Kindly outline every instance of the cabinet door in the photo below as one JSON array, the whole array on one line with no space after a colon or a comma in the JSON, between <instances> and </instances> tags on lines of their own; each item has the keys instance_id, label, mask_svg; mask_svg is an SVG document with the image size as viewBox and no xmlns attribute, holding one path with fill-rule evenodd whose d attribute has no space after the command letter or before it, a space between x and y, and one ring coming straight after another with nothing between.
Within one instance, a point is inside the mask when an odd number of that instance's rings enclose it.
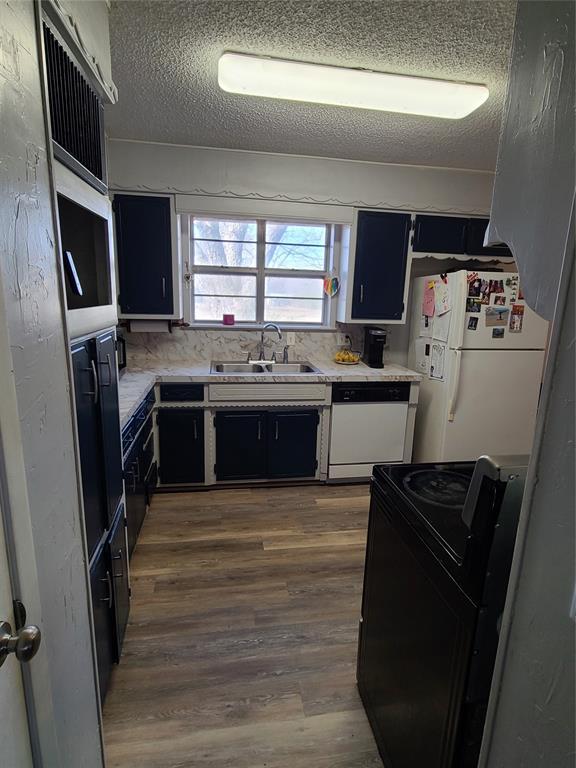
<instances>
[{"instance_id":1,"label":"cabinet door","mask_svg":"<svg viewBox=\"0 0 576 768\"><path fill-rule=\"evenodd\" d=\"M401 320L404 312L404 292L406 277L408 244L411 219L409 214L401 214L372 211L358 211L357 218L355 259L352 311L352 319Z\"/></svg>"},{"instance_id":2,"label":"cabinet door","mask_svg":"<svg viewBox=\"0 0 576 768\"><path fill-rule=\"evenodd\" d=\"M146 495L145 484L140 465L139 454L141 450L142 442L140 435L125 460L124 467L126 510L129 557L132 555L146 512Z\"/></svg>"},{"instance_id":3,"label":"cabinet door","mask_svg":"<svg viewBox=\"0 0 576 768\"><path fill-rule=\"evenodd\" d=\"M218 412L215 418L216 430L216 480L240 480L264 478L266 474L266 456L267 452L266 431L266 414L262 412L244 411Z\"/></svg>"},{"instance_id":4,"label":"cabinet door","mask_svg":"<svg viewBox=\"0 0 576 768\"><path fill-rule=\"evenodd\" d=\"M119 303L121 313L131 315L154 314L172 315L174 310L173 302L170 198L127 195L115 195L113 206L115 218L119 284Z\"/></svg>"},{"instance_id":5,"label":"cabinet door","mask_svg":"<svg viewBox=\"0 0 576 768\"><path fill-rule=\"evenodd\" d=\"M415 221L415 229L413 243L413 251L418 252L461 254L465 253L468 219L463 217L447 216L417 215Z\"/></svg>"},{"instance_id":6,"label":"cabinet door","mask_svg":"<svg viewBox=\"0 0 576 768\"><path fill-rule=\"evenodd\" d=\"M115 631L116 649L115 660L119 662L130 609L130 598L128 564L128 556L126 544L126 530L123 504L118 509L117 516L109 538L109 553L111 564L111 574L113 587L115 620L116 629Z\"/></svg>"},{"instance_id":7,"label":"cabinet door","mask_svg":"<svg viewBox=\"0 0 576 768\"><path fill-rule=\"evenodd\" d=\"M107 499L108 518L111 523L117 509L122 493L122 456L118 396L118 381L115 348L115 334L112 332L99 335L95 341L99 383L99 403L102 435L104 448L104 463Z\"/></svg>"},{"instance_id":8,"label":"cabinet door","mask_svg":"<svg viewBox=\"0 0 576 768\"><path fill-rule=\"evenodd\" d=\"M316 475L317 461L316 454L319 417L317 410L307 411L281 411L269 413L268 418L267 436L268 440L268 477L273 478L304 477L312 477Z\"/></svg>"},{"instance_id":9,"label":"cabinet door","mask_svg":"<svg viewBox=\"0 0 576 768\"><path fill-rule=\"evenodd\" d=\"M111 669L116 657L115 638L115 622L113 600L113 589L108 547L103 547L90 572L95 641L101 702L103 703L107 692Z\"/></svg>"},{"instance_id":10,"label":"cabinet door","mask_svg":"<svg viewBox=\"0 0 576 768\"><path fill-rule=\"evenodd\" d=\"M512 254L506 245L483 247L485 233L490 219L482 218L472 218L468 221L466 253L470 255L495 255L505 257L512 257Z\"/></svg>"},{"instance_id":11,"label":"cabinet door","mask_svg":"<svg viewBox=\"0 0 576 768\"><path fill-rule=\"evenodd\" d=\"M93 353L93 344L90 339L80 344L74 345L71 350L74 378L76 413L79 443L85 525L89 557L91 558L108 525L108 519L103 459L104 452L101 438L99 404L98 405L99 392L97 371Z\"/></svg>"},{"instance_id":12,"label":"cabinet door","mask_svg":"<svg viewBox=\"0 0 576 768\"><path fill-rule=\"evenodd\" d=\"M204 482L204 418L202 409L166 409L158 409L157 420L159 435L159 474L162 484L199 483Z\"/></svg>"}]
</instances>

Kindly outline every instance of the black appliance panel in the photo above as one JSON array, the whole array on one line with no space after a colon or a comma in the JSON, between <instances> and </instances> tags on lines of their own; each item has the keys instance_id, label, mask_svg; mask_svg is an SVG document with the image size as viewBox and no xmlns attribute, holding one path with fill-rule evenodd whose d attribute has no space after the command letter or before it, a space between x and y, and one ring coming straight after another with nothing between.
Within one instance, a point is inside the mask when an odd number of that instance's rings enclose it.
<instances>
[{"instance_id":1,"label":"black appliance panel","mask_svg":"<svg viewBox=\"0 0 576 768\"><path fill-rule=\"evenodd\" d=\"M160 400L164 402L192 402L203 401L204 397L204 388L203 384L187 383L173 383L169 384L160 384L159 388L160 396Z\"/></svg>"},{"instance_id":2,"label":"black appliance panel","mask_svg":"<svg viewBox=\"0 0 576 768\"><path fill-rule=\"evenodd\" d=\"M447 766L454 747L459 712L458 705L463 695L476 620L476 607L436 559L387 495L373 484L359 645L358 684L384 763L391 768L414 768Z\"/></svg>"},{"instance_id":3,"label":"black appliance panel","mask_svg":"<svg viewBox=\"0 0 576 768\"><path fill-rule=\"evenodd\" d=\"M410 516L411 522L452 572L460 580L467 579L468 573L460 572L470 544L470 530L461 519L466 494L470 485L474 468L474 462L463 462L446 464L394 465L380 465L374 468L375 477L385 485L393 484L395 494L404 501L404 514Z\"/></svg>"},{"instance_id":4,"label":"black appliance panel","mask_svg":"<svg viewBox=\"0 0 576 768\"><path fill-rule=\"evenodd\" d=\"M379 383L363 382L352 384L338 383L332 385L332 402L408 402L410 395L410 382L383 382Z\"/></svg>"}]
</instances>

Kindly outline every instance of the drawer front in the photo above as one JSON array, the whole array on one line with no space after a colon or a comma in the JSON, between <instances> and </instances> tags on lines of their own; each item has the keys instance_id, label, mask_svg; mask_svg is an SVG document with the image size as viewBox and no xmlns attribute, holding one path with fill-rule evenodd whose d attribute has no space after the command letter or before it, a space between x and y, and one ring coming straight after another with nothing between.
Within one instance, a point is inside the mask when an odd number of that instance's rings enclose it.
<instances>
[{"instance_id":1,"label":"drawer front","mask_svg":"<svg viewBox=\"0 0 576 768\"><path fill-rule=\"evenodd\" d=\"M327 389L324 383L308 383L304 384L280 383L269 383L209 384L209 401L214 402L224 402L245 401L261 402L270 401L274 402L291 401L318 401L322 402L326 401Z\"/></svg>"},{"instance_id":2,"label":"drawer front","mask_svg":"<svg viewBox=\"0 0 576 768\"><path fill-rule=\"evenodd\" d=\"M204 384L182 383L159 384L160 401L165 402L199 402L204 400Z\"/></svg>"}]
</instances>

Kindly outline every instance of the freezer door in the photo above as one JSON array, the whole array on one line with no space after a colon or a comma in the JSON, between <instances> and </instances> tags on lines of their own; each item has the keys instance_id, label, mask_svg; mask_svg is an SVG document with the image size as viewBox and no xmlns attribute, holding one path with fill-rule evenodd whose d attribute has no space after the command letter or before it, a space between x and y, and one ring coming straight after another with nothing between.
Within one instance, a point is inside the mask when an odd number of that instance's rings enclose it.
<instances>
[{"instance_id":1,"label":"freezer door","mask_svg":"<svg viewBox=\"0 0 576 768\"><path fill-rule=\"evenodd\" d=\"M542 319L525 304L524 300L519 299L518 273L500 273L480 272L468 274L465 303L465 316L461 325L461 341L453 337L451 346L467 349L545 349L548 335L548 322ZM486 293L491 284L500 292Z\"/></svg>"},{"instance_id":2,"label":"freezer door","mask_svg":"<svg viewBox=\"0 0 576 768\"><path fill-rule=\"evenodd\" d=\"M447 393L448 397L447 407L444 413L443 445L437 460L448 461L476 460L480 456L486 454L512 455L531 454L537 408L544 363L544 351L516 350L512 352L485 350L465 351L459 352L450 351L451 363L448 367Z\"/></svg>"}]
</instances>

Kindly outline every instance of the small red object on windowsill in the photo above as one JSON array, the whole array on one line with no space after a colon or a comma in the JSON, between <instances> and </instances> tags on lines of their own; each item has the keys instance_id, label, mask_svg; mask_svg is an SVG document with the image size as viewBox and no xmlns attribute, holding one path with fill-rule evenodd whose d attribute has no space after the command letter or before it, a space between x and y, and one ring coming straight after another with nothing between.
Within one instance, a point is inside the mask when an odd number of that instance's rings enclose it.
<instances>
[{"instance_id":1,"label":"small red object on windowsill","mask_svg":"<svg viewBox=\"0 0 576 768\"><path fill-rule=\"evenodd\" d=\"M233 314L223 314L223 325L231 326L235 324L235 315Z\"/></svg>"}]
</instances>

